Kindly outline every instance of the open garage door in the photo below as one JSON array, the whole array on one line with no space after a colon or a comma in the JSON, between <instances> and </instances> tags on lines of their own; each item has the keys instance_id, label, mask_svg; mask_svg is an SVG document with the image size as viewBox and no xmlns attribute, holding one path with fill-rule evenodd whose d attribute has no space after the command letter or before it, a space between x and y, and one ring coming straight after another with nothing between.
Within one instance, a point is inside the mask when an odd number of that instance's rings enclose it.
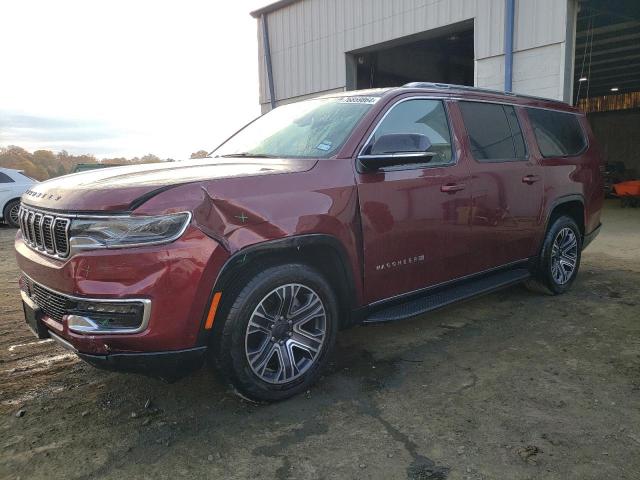
<instances>
[{"instance_id":1,"label":"open garage door","mask_svg":"<svg viewBox=\"0 0 640 480\"><path fill-rule=\"evenodd\" d=\"M347 53L348 89L358 89L400 86L410 82L421 81L451 83L472 86L474 82L474 36L473 23L466 22L439 29L377 45L356 51Z\"/></svg>"},{"instance_id":2,"label":"open garage door","mask_svg":"<svg viewBox=\"0 0 640 480\"><path fill-rule=\"evenodd\" d=\"M607 163L607 185L621 181L640 178L640 82L640 2L636 0L584 0L579 3L580 8L577 21L576 44L574 72L574 99L576 104L587 113L595 135L598 139Z\"/></svg>"}]
</instances>

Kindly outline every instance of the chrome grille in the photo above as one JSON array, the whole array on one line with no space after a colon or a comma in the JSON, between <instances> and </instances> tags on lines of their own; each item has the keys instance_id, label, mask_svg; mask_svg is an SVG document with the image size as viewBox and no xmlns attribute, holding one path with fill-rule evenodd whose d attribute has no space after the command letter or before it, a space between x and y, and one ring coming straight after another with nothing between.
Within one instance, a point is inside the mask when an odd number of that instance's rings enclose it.
<instances>
[{"instance_id":1,"label":"chrome grille","mask_svg":"<svg viewBox=\"0 0 640 480\"><path fill-rule=\"evenodd\" d=\"M56 293L37 283L32 280L23 274L21 281L22 290L30 297L46 316L61 323L64 316L76 305L76 302L63 295Z\"/></svg>"},{"instance_id":2,"label":"chrome grille","mask_svg":"<svg viewBox=\"0 0 640 480\"><path fill-rule=\"evenodd\" d=\"M55 248L53 238L53 233L52 229L53 221L53 217L49 215L45 215L43 219L42 225L42 229L43 243L46 249L47 253L51 254L55 254Z\"/></svg>"},{"instance_id":3,"label":"chrome grille","mask_svg":"<svg viewBox=\"0 0 640 480\"><path fill-rule=\"evenodd\" d=\"M35 242L37 247L43 249L42 234L42 224L43 214L39 213L35 213L34 218L34 225L33 223Z\"/></svg>"},{"instance_id":4,"label":"chrome grille","mask_svg":"<svg viewBox=\"0 0 640 480\"><path fill-rule=\"evenodd\" d=\"M68 235L70 219L53 215L22 205L19 212L19 220L20 226L25 243L34 249L48 255L63 258L68 256L69 252L69 242Z\"/></svg>"}]
</instances>

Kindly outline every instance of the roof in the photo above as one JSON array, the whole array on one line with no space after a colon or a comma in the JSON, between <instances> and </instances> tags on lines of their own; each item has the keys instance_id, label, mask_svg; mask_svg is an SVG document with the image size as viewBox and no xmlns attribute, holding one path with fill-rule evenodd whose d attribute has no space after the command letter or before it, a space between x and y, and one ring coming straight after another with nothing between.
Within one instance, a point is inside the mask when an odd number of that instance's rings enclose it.
<instances>
[{"instance_id":1,"label":"roof","mask_svg":"<svg viewBox=\"0 0 640 480\"><path fill-rule=\"evenodd\" d=\"M255 18L258 18L264 14L268 14L269 13L280 9L294 3L295 3L301 0L279 0L275 2L270 4L253 11L249 14Z\"/></svg>"},{"instance_id":2,"label":"roof","mask_svg":"<svg viewBox=\"0 0 640 480\"><path fill-rule=\"evenodd\" d=\"M434 90L440 90L442 89L454 91L470 92L495 95L495 96L525 99L543 101L549 103L554 103L565 106L569 105L567 103L559 100L535 96L524 94L520 94L509 91L496 90L479 87L443 83L421 82L412 82L404 85L400 88L412 88Z\"/></svg>"}]
</instances>

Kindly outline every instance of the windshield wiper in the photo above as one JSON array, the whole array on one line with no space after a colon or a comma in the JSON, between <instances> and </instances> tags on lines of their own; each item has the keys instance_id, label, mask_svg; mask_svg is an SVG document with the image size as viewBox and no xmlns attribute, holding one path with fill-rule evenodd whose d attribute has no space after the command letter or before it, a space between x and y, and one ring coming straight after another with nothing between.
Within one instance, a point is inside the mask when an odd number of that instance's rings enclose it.
<instances>
[{"instance_id":1,"label":"windshield wiper","mask_svg":"<svg viewBox=\"0 0 640 480\"><path fill-rule=\"evenodd\" d=\"M246 152L243 152L239 153L235 153L215 156L217 157L230 158L278 158L278 157L271 155L255 153Z\"/></svg>"}]
</instances>

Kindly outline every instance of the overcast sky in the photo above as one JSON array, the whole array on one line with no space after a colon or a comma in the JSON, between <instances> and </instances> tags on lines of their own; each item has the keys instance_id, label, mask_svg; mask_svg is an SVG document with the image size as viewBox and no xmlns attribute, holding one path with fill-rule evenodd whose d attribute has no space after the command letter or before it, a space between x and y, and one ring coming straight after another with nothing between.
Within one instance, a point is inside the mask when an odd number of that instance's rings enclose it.
<instances>
[{"instance_id":1,"label":"overcast sky","mask_svg":"<svg viewBox=\"0 0 640 480\"><path fill-rule=\"evenodd\" d=\"M211 149L235 130L258 115L257 24L248 12L271 2L267 0L172 0L111 0L102 2L82 0L0 0L0 38L2 70L0 77L0 146L18 145L32 151L37 149L66 150L72 153L91 153L101 158L113 156L140 156L149 153L181 160L198 149Z\"/></svg>"}]
</instances>

